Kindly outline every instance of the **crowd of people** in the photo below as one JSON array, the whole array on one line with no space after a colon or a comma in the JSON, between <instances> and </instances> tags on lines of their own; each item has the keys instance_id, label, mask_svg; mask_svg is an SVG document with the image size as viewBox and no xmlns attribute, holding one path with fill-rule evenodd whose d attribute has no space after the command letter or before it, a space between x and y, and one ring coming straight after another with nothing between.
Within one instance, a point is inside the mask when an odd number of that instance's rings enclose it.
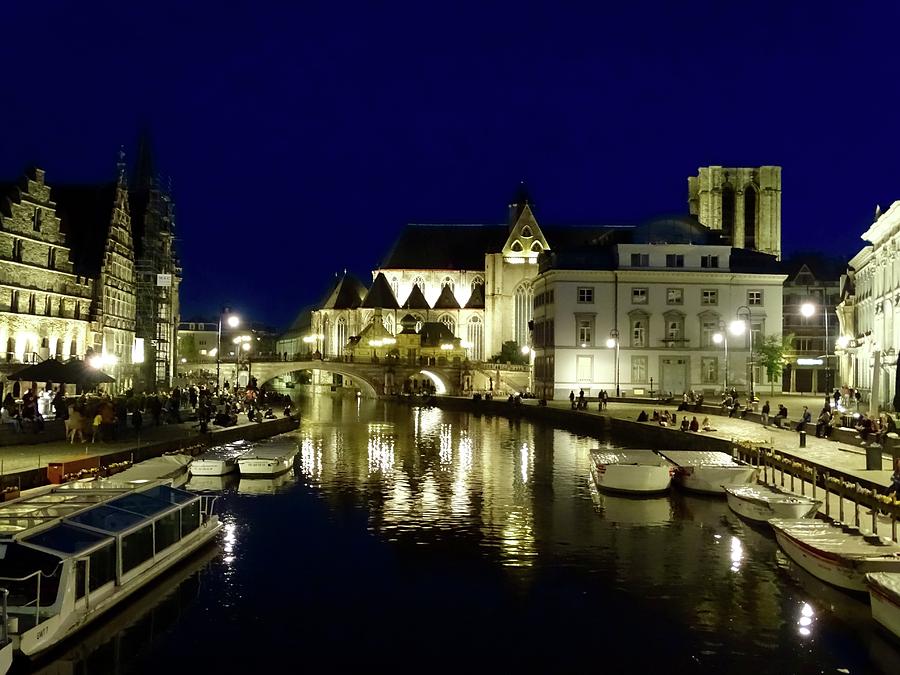
<instances>
[{"instance_id":1,"label":"crowd of people","mask_svg":"<svg viewBox=\"0 0 900 675\"><path fill-rule=\"evenodd\" d=\"M583 389L580 389L578 396L576 397L574 390L570 390L569 398L571 406L571 409L576 410L582 409L586 411L588 402ZM609 396L607 391L602 388L598 394L598 410L602 410L608 407Z\"/></svg>"}]
</instances>

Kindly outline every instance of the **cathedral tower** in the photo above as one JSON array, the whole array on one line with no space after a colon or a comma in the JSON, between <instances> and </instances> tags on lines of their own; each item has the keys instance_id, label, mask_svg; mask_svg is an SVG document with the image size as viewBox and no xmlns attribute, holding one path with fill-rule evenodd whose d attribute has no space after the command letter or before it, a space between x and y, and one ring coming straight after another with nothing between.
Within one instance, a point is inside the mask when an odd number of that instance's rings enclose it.
<instances>
[{"instance_id":1,"label":"cathedral tower","mask_svg":"<svg viewBox=\"0 0 900 675\"><path fill-rule=\"evenodd\" d=\"M781 166L766 166L750 168L727 168L719 166L700 167L697 176L688 177L690 213L710 229L722 231L734 247L751 249L781 257Z\"/></svg>"}]
</instances>

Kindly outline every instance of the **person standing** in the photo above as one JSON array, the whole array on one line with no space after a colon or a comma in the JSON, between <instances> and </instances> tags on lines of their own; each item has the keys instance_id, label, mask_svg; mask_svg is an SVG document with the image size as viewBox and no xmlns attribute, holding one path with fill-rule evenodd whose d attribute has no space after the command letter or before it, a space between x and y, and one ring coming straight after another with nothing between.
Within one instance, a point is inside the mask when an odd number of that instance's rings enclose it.
<instances>
[{"instance_id":1,"label":"person standing","mask_svg":"<svg viewBox=\"0 0 900 675\"><path fill-rule=\"evenodd\" d=\"M575 395L574 390L570 390L569 398L571 406L571 407L574 411L575 408Z\"/></svg>"},{"instance_id":2,"label":"person standing","mask_svg":"<svg viewBox=\"0 0 900 675\"><path fill-rule=\"evenodd\" d=\"M768 427L769 423L770 403L767 399L762 408L761 413L761 420L764 427Z\"/></svg>"}]
</instances>

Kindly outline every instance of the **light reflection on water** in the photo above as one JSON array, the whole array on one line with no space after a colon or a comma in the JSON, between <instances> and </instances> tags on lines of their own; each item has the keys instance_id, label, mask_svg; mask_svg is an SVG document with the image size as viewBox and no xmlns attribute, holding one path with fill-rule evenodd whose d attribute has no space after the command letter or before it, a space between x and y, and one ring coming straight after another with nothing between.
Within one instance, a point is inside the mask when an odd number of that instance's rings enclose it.
<instances>
[{"instance_id":1,"label":"light reflection on water","mask_svg":"<svg viewBox=\"0 0 900 675\"><path fill-rule=\"evenodd\" d=\"M579 662L585 643L599 631L636 665L651 657L671 672L791 672L880 669L899 673L897 657L871 625L866 604L835 589L823 591L803 577L779 554L771 534L737 519L722 500L675 493L663 498L637 499L599 493L589 478L589 450L602 442L520 422L371 403L305 400L295 473L258 485L246 480L226 490L223 547L198 595L189 629L216 641L239 643L248 625L277 637L308 613L317 619L284 639L310 642L321 653L338 654L365 638L372 623L388 623L399 633L465 626L469 634L483 636L498 624L525 640L542 643L558 669ZM160 662L191 658L174 640L157 639L153 649ZM210 652L196 666L215 672L236 672L242 656L223 659ZM448 615L448 600L429 600L445 584L461 613ZM403 591L404 583L431 575L441 581ZM263 672L268 663L261 647L247 667ZM475 636L458 644L461 653L491 641ZM282 617L270 607L274 597L280 606L303 609ZM347 560L329 557L335 546L348 548ZM122 672L146 672L140 664L119 664ZM365 518L364 534L355 531L355 518ZM345 615L365 615L369 620L346 622ZM374 545L391 551L383 561ZM383 586L386 596L367 597ZM336 633L317 626L341 626ZM656 648L646 650L649 635Z\"/></svg>"}]
</instances>

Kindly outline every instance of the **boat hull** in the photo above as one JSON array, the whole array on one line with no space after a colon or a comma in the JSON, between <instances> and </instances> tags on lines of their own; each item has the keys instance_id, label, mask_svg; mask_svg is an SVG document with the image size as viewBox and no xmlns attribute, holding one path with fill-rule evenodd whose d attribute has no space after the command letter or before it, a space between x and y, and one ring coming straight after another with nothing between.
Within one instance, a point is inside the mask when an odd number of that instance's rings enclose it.
<instances>
[{"instance_id":1,"label":"boat hull","mask_svg":"<svg viewBox=\"0 0 900 675\"><path fill-rule=\"evenodd\" d=\"M603 491L637 495L648 495L664 493L669 489L671 480L670 468L667 464L662 466L633 464L607 464L599 466L593 465L591 471L593 478L598 489Z\"/></svg>"},{"instance_id":2,"label":"boat hull","mask_svg":"<svg viewBox=\"0 0 900 675\"><path fill-rule=\"evenodd\" d=\"M752 521L766 523L772 518L795 519L814 517L819 507L819 503L769 503L743 498L726 490L726 497L730 509L740 516Z\"/></svg>"},{"instance_id":3,"label":"boat hull","mask_svg":"<svg viewBox=\"0 0 900 675\"><path fill-rule=\"evenodd\" d=\"M9 671L12 665L14 649L14 645L12 641L9 641L0 651L0 675L3 675Z\"/></svg>"},{"instance_id":4,"label":"boat hull","mask_svg":"<svg viewBox=\"0 0 900 675\"><path fill-rule=\"evenodd\" d=\"M739 466L733 467L727 466L699 465L697 466L682 466L676 473L676 480L680 486L687 490L699 493L721 495L725 494L724 487L741 486L755 483L759 469L749 466Z\"/></svg>"},{"instance_id":5,"label":"boat hull","mask_svg":"<svg viewBox=\"0 0 900 675\"><path fill-rule=\"evenodd\" d=\"M871 603L872 618L893 634L896 638L900 639L900 596L896 593L890 591L880 584L878 574L869 574L866 579Z\"/></svg>"},{"instance_id":6,"label":"boat hull","mask_svg":"<svg viewBox=\"0 0 900 675\"><path fill-rule=\"evenodd\" d=\"M849 560L828 552L817 549L794 538L776 526L774 530L778 544L791 560L814 576L826 582L847 590L867 592L865 576L869 572L890 571L900 571L900 558L893 560Z\"/></svg>"},{"instance_id":7,"label":"boat hull","mask_svg":"<svg viewBox=\"0 0 900 675\"><path fill-rule=\"evenodd\" d=\"M292 468L294 455L276 458L243 458L239 460L238 465L242 477L273 477L287 472Z\"/></svg>"},{"instance_id":8,"label":"boat hull","mask_svg":"<svg viewBox=\"0 0 900 675\"><path fill-rule=\"evenodd\" d=\"M15 648L23 654L30 657L37 656L73 635L96 620L180 562L211 541L217 534L222 526L217 517L214 516L199 526L189 544L174 552L139 576L120 587L110 596L91 606L90 611L72 612L64 619L59 614L21 634L14 637Z\"/></svg>"},{"instance_id":9,"label":"boat hull","mask_svg":"<svg viewBox=\"0 0 900 675\"><path fill-rule=\"evenodd\" d=\"M191 474L195 476L220 476L229 474L237 470L237 461L233 459L196 459L192 462L190 470Z\"/></svg>"}]
</instances>

